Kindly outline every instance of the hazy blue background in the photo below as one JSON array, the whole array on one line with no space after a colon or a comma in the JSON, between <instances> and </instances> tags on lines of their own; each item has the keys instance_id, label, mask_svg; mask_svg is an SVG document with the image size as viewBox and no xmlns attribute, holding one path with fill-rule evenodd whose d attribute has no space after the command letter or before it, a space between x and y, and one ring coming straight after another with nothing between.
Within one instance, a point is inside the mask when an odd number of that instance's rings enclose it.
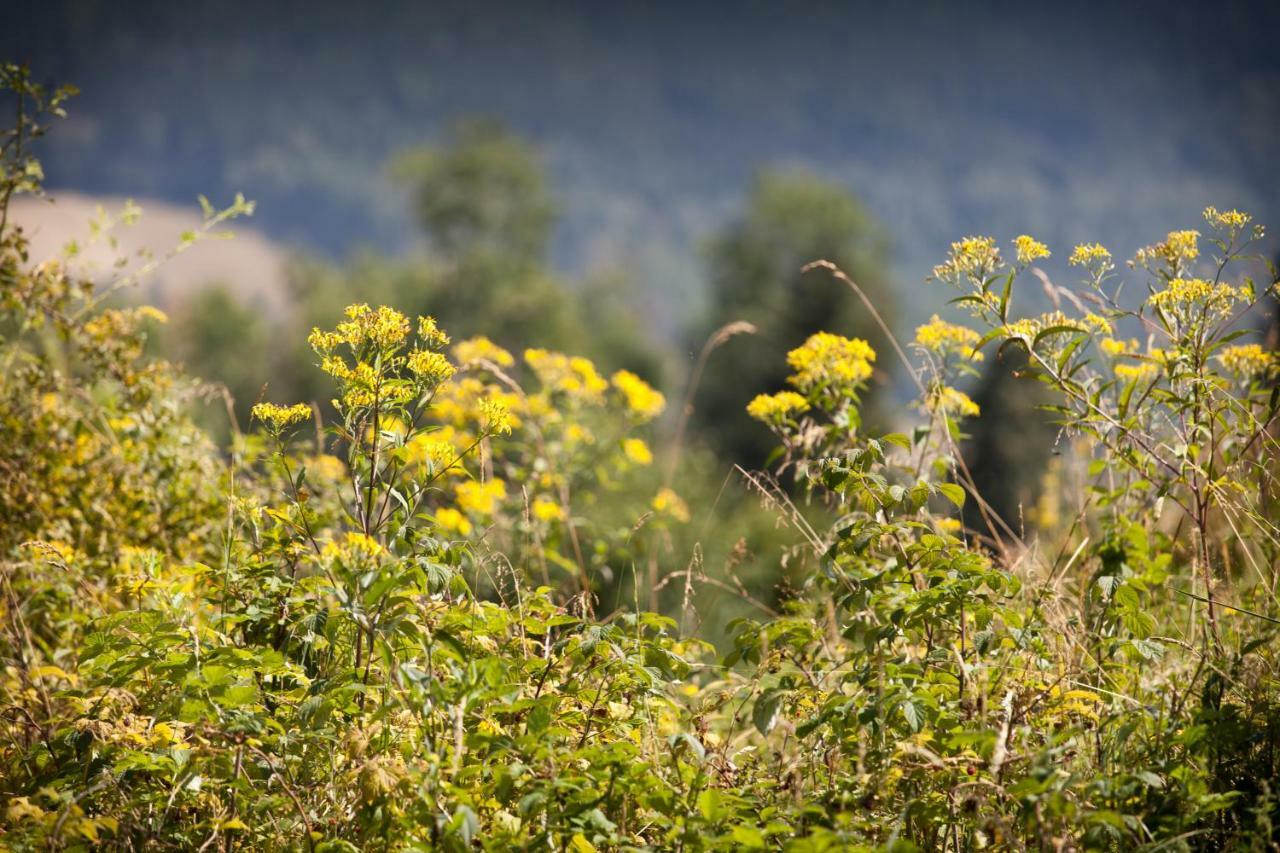
<instances>
[{"instance_id":1,"label":"hazy blue background","mask_svg":"<svg viewBox=\"0 0 1280 853\"><path fill-rule=\"evenodd\" d=\"M701 302L698 245L737 208L754 168L767 164L800 164L853 189L894 234L897 285L913 295L950 240L977 231L1008 239L1025 230L1049 241L1063 262L1072 242L1104 236L1122 257L1172 227L1194 227L1205 204L1248 209L1280 226L1280 3L1265 3L614 3L99 2L24 2L5 10L0 55L25 60L47 79L74 81L85 91L44 153L51 188L151 197L190 204L201 191L220 201L239 189L260 203L253 225L278 241L337 258L362 245L399 252L415 238L404 201L385 173L387 159L406 146L430 140L453 116L497 115L540 146L564 214L553 258L565 272L626 265L644 290L654 323L674 331ZM917 319L928 301L907 297L903 319Z\"/></svg>"}]
</instances>

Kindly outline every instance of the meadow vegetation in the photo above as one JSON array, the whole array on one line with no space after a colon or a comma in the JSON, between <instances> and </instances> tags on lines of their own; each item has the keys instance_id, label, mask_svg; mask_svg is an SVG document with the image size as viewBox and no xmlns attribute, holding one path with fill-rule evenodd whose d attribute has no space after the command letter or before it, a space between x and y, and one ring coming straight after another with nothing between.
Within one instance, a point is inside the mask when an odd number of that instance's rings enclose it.
<instances>
[{"instance_id":1,"label":"meadow vegetation","mask_svg":"<svg viewBox=\"0 0 1280 853\"><path fill-rule=\"evenodd\" d=\"M704 510L679 491L681 456L657 423L669 401L641 375L542 347L515 352L480 334L454 339L438 320L363 302L335 312L305 337L324 396L258 400L251 428L218 442L192 420L200 384L147 348L164 315L109 299L131 274L104 285L73 276L61 259L33 258L5 211L14 194L39 192L42 172L30 149L71 92L42 90L21 67L4 65L3 82L20 111L3 141L0 211L0 847L15 850L864 850L1274 849L1280 817L1280 723L1277 470L1278 358L1249 336L1248 311L1274 296L1275 275L1250 256L1262 230L1243 212L1206 209L1200 230L1175 230L1122 266L1101 243L1068 251L1080 286L1043 285L1028 271L1051 250L1025 234L1006 245L978 236L955 242L933 277L963 324L936 317L901 344L886 325L860 337L820 331L780 356L780 380L745 404L779 447L767 469L735 471L782 531L779 548L754 554L792 584L766 601L736 579L745 551L710 573L699 545ZM1045 391L1060 447L1036 515L1016 524L989 508L958 448L984 413L964 389L981 361L1016 352ZM907 370L917 399L887 430L863 412L877 370ZM709 639L697 607L706 586L739 599L745 613ZM841 266L817 259L805 276L825 276L875 307ZM253 208L241 199L222 211L206 204L204 238ZM1019 312L1027 292L1047 286L1056 309L1042 315Z\"/></svg>"}]
</instances>

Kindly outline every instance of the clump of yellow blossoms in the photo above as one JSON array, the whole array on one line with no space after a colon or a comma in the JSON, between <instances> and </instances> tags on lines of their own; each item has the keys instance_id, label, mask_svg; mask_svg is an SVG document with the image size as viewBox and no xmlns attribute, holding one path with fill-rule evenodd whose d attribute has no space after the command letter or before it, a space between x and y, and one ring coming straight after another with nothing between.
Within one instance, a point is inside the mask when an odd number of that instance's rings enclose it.
<instances>
[{"instance_id":1,"label":"clump of yellow blossoms","mask_svg":"<svg viewBox=\"0 0 1280 853\"><path fill-rule=\"evenodd\" d=\"M272 433L278 433L286 428L309 418L312 413L311 407L305 404L298 404L291 406L282 406L270 403L258 403L251 408L251 416L265 424Z\"/></svg>"},{"instance_id":2,"label":"clump of yellow blossoms","mask_svg":"<svg viewBox=\"0 0 1280 853\"><path fill-rule=\"evenodd\" d=\"M802 414L810 409L807 399L794 391L782 391L774 394L759 394L747 406L747 413L753 418L769 424L778 424L789 419L794 415Z\"/></svg>"},{"instance_id":3,"label":"clump of yellow blossoms","mask_svg":"<svg viewBox=\"0 0 1280 853\"><path fill-rule=\"evenodd\" d=\"M438 384L452 377L457 370L443 354L425 350L415 350L409 354L407 364L408 370L433 384Z\"/></svg>"},{"instance_id":4,"label":"clump of yellow blossoms","mask_svg":"<svg viewBox=\"0 0 1280 853\"><path fill-rule=\"evenodd\" d=\"M625 456L628 460L637 465L646 466L652 464L653 458L652 452L644 440L637 438L628 438L623 441L622 449Z\"/></svg>"},{"instance_id":5,"label":"clump of yellow blossoms","mask_svg":"<svg viewBox=\"0 0 1280 853\"><path fill-rule=\"evenodd\" d=\"M581 357L573 357L539 348L530 348L525 351L524 360L547 389L566 393L571 397L591 403L599 403L609 384L599 374L591 360Z\"/></svg>"},{"instance_id":6,"label":"clump of yellow blossoms","mask_svg":"<svg viewBox=\"0 0 1280 853\"><path fill-rule=\"evenodd\" d=\"M1105 247L1097 243L1080 244L1075 247L1068 261L1070 265L1094 268L1107 265L1111 261L1112 255Z\"/></svg>"},{"instance_id":7,"label":"clump of yellow blossoms","mask_svg":"<svg viewBox=\"0 0 1280 853\"><path fill-rule=\"evenodd\" d=\"M1051 254L1047 246L1028 235L1023 234L1017 237L1014 242L1018 264L1024 266L1028 265L1039 259L1046 258Z\"/></svg>"},{"instance_id":8,"label":"clump of yellow blossoms","mask_svg":"<svg viewBox=\"0 0 1280 853\"><path fill-rule=\"evenodd\" d=\"M1224 348L1218 356L1225 369L1236 375L1247 378L1265 375L1275 371L1280 364L1277 354L1263 350L1257 343L1229 346Z\"/></svg>"},{"instance_id":9,"label":"clump of yellow blossoms","mask_svg":"<svg viewBox=\"0 0 1280 853\"><path fill-rule=\"evenodd\" d=\"M479 405L484 426L487 432L498 435L508 435L512 432L513 420L508 405L500 400L492 398L480 401Z\"/></svg>"},{"instance_id":10,"label":"clump of yellow blossoms","mask_svg":"<svg viewBox=\"0 0 1280 853\"><path fill-rule=\"evenodd\" d=\"M936 278L954 283L960 278L965 276L981 279L991 274L1000 265L1000 258L995 239L990 237L968 237L960 241L953 242L947 261L935 267L932 273Z\"/></svg>"},{"instance_id":11,"label":"clump of yellow blossoms","mask_svg":"<svg viewBox=\"0 0 1280 853\"><path fill-rule=\"evenodd\" d=\"M1203 218L1212 226L1233 233L1239 232L1252 221L1251 215L1234 209L1223 212L1218 211L1216 207L1210 206L1203 211Z\"/></svg>"},{"instance_id":12,"label":"clump of yellow blossoms","mask_svg":"<svg viewBox=\"0 0 1280 853\"><path fill-rule=\"evenodd\" d=\"M949 416L977 416L981 413L979 406L965 393L949 386L937 384L926 400L926 406L930 411L943 413Z\"/></svg>"},{"instance_id":13,"label":"clump of yellow blossoms","mask_svg":"<svg viewBox=\"0 0 1280 853\"><path fill-rule=\"evenodd\" d=\"M453 354L458 363L465 366L482 362L488 362L504 368L514 366L514 359L510 352L494 343L487 336L478 336L460 342L453 348Z\"/></svg>"},{"instance_id":14,"label":"clump of yellow blossoms","mask_svg":"<svg viewBox=\"0 0 1280 853\"><path fill-rule=\"evenodd\" d=\"M1199 256L1199 232L1194 230L1170 231L1164 241L1158 244L1140 249L1133 260L1135 265L1149 267L1152 262L1162 260L1173 270L1178 271Z\"/></svg>"},{"instance_id":15,"label":"clump of yellow blossoms","mask_svg":"<svg viewBox=\"0 0 1280 853\"><path fill-rule=\"evenodd\" d=\"M1230 313L1236 302L1249 300L1249 294L1246 288L1237 288L1225 283L1215 283L1199 278L1175 278L1169 282L1165 289L1152 294L1148 300L1149 304L1166 314L1180 315L1191 309L1202 309L1225 317Z\"/></svg>"},{"instance_id":16,"label":"clump of yellow blossoms","mask_svg":"<svg viewBox=\"0 0 1280 853\"><path fill-rule=\"evenodd\" d=\"M627 370L621 370L614 373L611 379L612 384L621 394L630 413L642 422L647 422L659 416L665 408L665 397L637 375Z\"/></svg>"},{"instance_id":17,"label":"clump of yellow blossoms","mask_svg":"<svg viewBox=\"0 0 1280 853\"><path fill-rule=\"evenodd\" d=\"M917 327L915 341L919 346L944 358L949 355L957 353L970 360L981 361L983 354L975 349L981 338L977 332L966 327L950 323L941 319L935 314L927 324Z\"/></svg>"},{"instance_id":18,"label":"clump of yellow blossoms","mask_svg":"<svg viewBox=\"0 0 1280 853\"><path fill-rule=\"evenodd\" d=\"M459 509L469 514L485 516L493 514L501 500L505 499L507 495L505 482L498 479L491 479L485 482L469 481L459 484L456 490L456 498Z\"/></svg>"},{"instance_id":19,"label":"clump of yellow blossoms","mask_svg":"<svg viewBox=\"0 0 1280 853\"><path fill-rule=\"evenodd\" d=\"M815 389L831 387L838 389L850 389L864 382L871 377L876 353L865 340L850 338L826 332L820 332L813 335L800 347L788 352L787 363L795 372L788 380L802 391L807 393Z\"/></svg>"},{"instance_id":20,"label":"clump of yellow blossoms","mask_svg":"<svg viewBox=\"0 0 1280 853\"><path fill-rule=\"evenodd\" d=\"M688 507L684 500L670 488L662 487L654 498L651 505L654 511L660 515L667 516L681 523L687 523L691 518Z\"/></svg>"},{"instance_id":21,"label":"clump of yellow blossoms","mask_svg":"<svg viewBox=\"0 0 1280 853\"><path fill-rule=\"evenodd\" d=\"M564 511L559 503L545 498L537 498L531 504L530 511L533 518L545 523L564 520Z\"/></svg>"}]
</instances>

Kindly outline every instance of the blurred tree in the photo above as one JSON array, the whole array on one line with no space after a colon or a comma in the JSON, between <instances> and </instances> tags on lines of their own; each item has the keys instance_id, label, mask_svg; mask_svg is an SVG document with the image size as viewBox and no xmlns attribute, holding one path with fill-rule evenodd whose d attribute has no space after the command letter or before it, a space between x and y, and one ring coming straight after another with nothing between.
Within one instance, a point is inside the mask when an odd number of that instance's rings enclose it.
<instances>
[{"instance_id":1,"label":"blurred tree","mask_svg":"<svg viewBox=\"0 0 1280 853\"><path fill-rule=\"evenodd\" d=\"M743 216L710 243L707 252L710 278L708 319L689 340L690 352L697 353L707 336L725 323L741 319L756 325L759 334L734 337L711 357L695 397L695 431L726 459L748 466L760 466L776 444L772 434L745 415L745 407L756 393L783 389L787 373L786 354L820 329L868 340L880 357L877 386L886 385L888 347L877 325L850 289L823 270L800 271L805 264L818 259L832 260L857 281L892 328L895 304L887 280L889 241L881 227L850 192L805 172L764 171L754 180ZM865 411L875 412L872 400Z\"/></svg>"},{"instance_id":2,"label":"blurred tree","mask_svg":"<svg viewBox=\"0 0 1280 853\"><path fill-rule=\"evenodd\" d=\"M393 175L409 184L416 218L434 248L444 257L458 264L485 254L508 264L534 266L543 263L557 214L546 187L542 169L531 146L492 119L469 119L454 124L447 132L443 146L417 148L400 155L393 167Z\"/></svg>"}]
</instances>

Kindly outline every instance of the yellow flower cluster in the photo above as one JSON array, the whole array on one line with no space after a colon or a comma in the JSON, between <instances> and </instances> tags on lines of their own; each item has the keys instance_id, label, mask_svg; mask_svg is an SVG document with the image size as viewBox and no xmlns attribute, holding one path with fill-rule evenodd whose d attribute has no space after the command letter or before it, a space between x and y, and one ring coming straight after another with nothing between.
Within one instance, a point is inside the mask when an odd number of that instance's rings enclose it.
<instances>
[{"instance_id":1,"label":"yellow flower cluster","mask_svg":"<svg viewBox=\"0 0 1280 853\"><path fill-rule=\"evenodd\" d=\"M662 487L654 498L651 505L654 511L660 515L667 516L681 523L687 523L691 517L687 504L678 494L668 487Z\"/></svg>"},{"instance_id":2,"label":"yellow flower cluster","mask_svg":"<svg viewBox=\"0 0 1280 853\"><path fill-rule=\"evenodd\" d=\"M652 452L646 442L638 438L628 438L623 441L622 447L624 455L628 460L637 465L646 466L651 464L653 460Z\"/></svg>"},{"instance_id":3,"label":"yellow flower cluster","mask_svg":"<svg viewBox=\"0 0 1280 853\"><path fill-rule=\"evenodd\" d=\"M1112 257L1110 252L1103 245L1096 243L1080 244L1075 247L1068 261L1070 265L1088 267L1101 267L1110 263Z\"/></svg>"},{"instance_id":4,"label":"yellow flower cluster","mask_svg":"<svg viewBox=\"0 0 1280 853\"><path fill-rule=\"evenodd\" d=\"M1175 271L1180 269L1183 265L1196 259L1199 255L1198 241L1200 234L1195 229L1169 232L1164 241L1156 245L1143 248L1135 255L1134 263L1143 266L1149 266L1153 261L1163 260Z\"/></svg>"},{"instance_id":5,"label":"yellow flower cluster","mask_svg":"<svg viewBox=\"0 0 1280 853\"><path fill-rule=\"evenodd\" d=\"M361 303L350 306L344 311L349 321L338 324L336 331L343 341L354 347L369 343L379 347L388 347L401 344L407 337L411 328L408 319L401 313L385 305L373 310L366 304Z\"/></svg>"},{"instance_id":6,"label":"yellow flower cluster","mask_svg":"<svg viewBox=\"0 0 1280 853\"><path fill-rule=\"evenodd\" d=\"M1119 378L1129 381L1145 381L1155 378L1159 370L1158 365L1147 361L1143 361L1135 363L1124 363L1116 364L1114 368L1115 375Z\"/></svg>"},{"instance_id":7,"label":"yellow flower cluster","mask_svg":"<svg viewBox=\"0 0 1280 853\"><path fill-rule=\"evenodd\" d=\"M468 514L485 516L493 514L501 500L507 497L505 482L499 479L491 479L484 482L472 480L459 484L456 491L457 506Z\"/></svg>"},{"instance_id":8,"label":"yellow flower cluster","mask_svg":"<svg viewBox=\"0 0 1280 853\"><path fill-rule=\"evenodd\" d=\"M930 411L941 412L950 416L978 416L980 412L979 406L965 393L948 386L939 385L934 388L927 400L927 405Z\"/></svg>"},{"instance_id":9,"label":"yellow flower cluster","mask_svg":"<svg viewBox=\"0 0 1280 853\"><path fill-rule=\"evenodd\" d=\"M1257 343L1229 346L1224 348L1218 357L1225 369L1232 373L1245 378L1265 375L1275 370L1280 364L1276 353L1263 350Z\"/></svg>"},{"instance_id":10,"label":"yellow flower cluster","mask_svg":"<svg viewBox=\"0 0 1280 853\"><path fill-rule=\"evenodd\" d=\"M946 262L934 268L933 274L938 279L953 281L961 276L984 278L995 270L1000 262L999 252L994 237L968 237L960 241L953 242Z\"/></svg>"},{"instance_id":11,"label":"yellow flower cluster","mask_svg":"<svg viewBox=\"0 0 1280 853\"><path fill-rule=\"evenodd\" d=\"M1081 322L1085 328L1092 332L1110 334L1113 330L1113 325L1107 318L1089 311L1084 317Z\"/></svg>"},{"instance_id":12,"label":"yellow flower cluster","mask_svg":"<svg viewBox=\"0 0 1280 853\"><path fill-rule=\"evenodd\" d=\"M538 520L544 522L550 522L563 520L564 516L564 511L559 503L545 498L537 498L531 504L530 510L533 517Z\"/></svg>"},{"instance_id":13,"label":"yellow flower cluster","mask_svg":"<svg viewBox=\"0 0 1280 853\"><path fill-rule=\"evenodd\" d=\"M270 403L259 403L252 406L251 413L252 417L262 422L274 432L278 432L292 425L300 422L310 417L312 413L311 407L306 404L298 404L286 407Z\"/></svg>"},{"instance_id":14,"label":"yellow flower cluster","mask_svg":"<svg viewBox=\"0 0 1280 853\"><path fill-rule=\"evenodd\" d=\"M872 364L877 356L866 340L849 338L826 332L820 332L813 335L800 347L788 352L787 363L795 372L788 380L804 392L821 387L852 388L864 382L872 376Z\"/></svg>"},{"instance_id":15,"label":"yellow flower cluster","mask_svg":"<svg viewBox=\"0 0 1280 853\"><path fill-rule=\"evenodd\" d=\"M1252 221L1252 215L1234 209L1223 212L1218 211L1216 207L1210 206L1203 211L1204 219L1213 227L1233 233L1240 231Z\"/></svg>"},{"instance_id":16,"label":"yellow flower cluster","mask_svg":"<svg viewBox=\"0 0 1280 853\"><path fill-rule=\"evenodd\" d=\"M514 366L514 359L511 353L494 343L487 336L478 336L460 342L454 347L453 352L455 358L461 365L469 365L481 362L489 362L503 368Z\"/></svg>"},{"instance_id":17,"label":"yellow flower cluster","mask_svg":"<svg viewBox=\"0 0 1280 853\"><path fill-rule=\"evenodd\" d=\"M433 349L440 349L450 344L450 337L440 328L434 317L420 317L418 319L418 336L422 343Z\"/></svg>"},{"instance_id":18,"label":"yellow flower cluster","mask_svg":"<svg viewBox=\"0 0 1280 853\"><path fill-rule=\"evenodd\" d=\"M591 360L581 357L571 357L558 352L532 348L525 351L524 359L543 385L551 390L564 392L571 397L592 403L600 403L609 384L599 374Z\"/></svg>"},{"instance_id":19,"label":"yellow flower cluster","mask_svg":"<svg viewBox=\"0 0 1280 853\"><path fill-rule=\"evenodd\" d=\"M746 410L751 417L769 424L777 424L789 419L792 415L805 413L810 407L808 401L802 396L792 391L783 391L772 395L766 394L757 395L748 405Z\"/></svg>"},{"instance_id":20,"label":"yellow flower cluster","mask_svg":"<svg viewBox=\"0 0 1280 853\"><path fill-rule=\"evenodd\" d=\"M611 378L612 386L620 392L630 413L642 422L647 422L659 416L665 408L665 397L637 375L627 370L621 370L614 373Z\"/></svg>"},{"instance_id":21,"label":"yellow flower cluster","mask_svg":"<svg viewBox=\"0 0 1280 853\"><path fill-rule=\"evenodd\" d=\"M1099 347L1105 354L1113 358L1120 355L1135 352L1139 345L1137 339L1131 339L1127 342L1111 338L1105 338L1099 341Z\"/></svg>"},{"instance_id":22,"label":"yellow flower cluster","mask_svg":"<svg viewBox=\"0 0 1280 853\"><path fill-rule=\"evenodd\" d=\"M415 350L408 355L407 366L410 371L427 382L434 385L447 380L454 375L456 369L442 353L424 350Z\"/></svg>"},{"instance_id":23,"label":"yellow flower cluster","mask_svg":"<svg viewBox=\"0 0 1280 853\"><path fill-rule=\"evenodd\" d=\"M328 559L373 559L385 553L385 549L377 541L361 532L352 531L346 533L344 538L341 542L331 541L325 544L322 555Z\"/></svg>"},{"instance_id":24,"label":"yellow flower cluster","mask_svg":"<svg viewBox=\"0 0 1280 853\"><path fill-rule=\"evenodd\" d=\"M480 400L479 406L485 430L491 434L500 435L509 435L513 428L513 420L508 405L505 401L494 398Z\"/></svg>"},{"instance_id":25,"label":"yellow flower cluster","mask_svg":"<svg viewBox=\"0 0 1280 853\"><path fill-rule=\"evenodd\" d=\"M1152 306L1165 313L1171 313L1190 308L1203 308L1222 316L1228 315L1237 301L1246 301L1249 297L1247 289L1234 287L1225 283L1215 283L1202 279L1175 278L1169 282L1166 288L1151 295L1148 301Z\"/></svg>"},{"instance_id":26,"label":"yellow flower cluster","mask_svg":"<svg viewBox=\"0 0 1280 853\"><path fill-rule=\"evenodd\" d=\"M917 328L915 342L920 346L943 357L957 352L970 360L980 361L984 356L974 348L981 338L977 332L966 327L950 323L941 319L935 314L928 323Z\"/></svg>"},{"instance_id":27,"label":"yellow flower cluster","mask_svg":"<svg viewBox=\"0 0 1280 853\"><path fill-rule=\"evenodd\" d=\"M463 536L469 535L473 528L471 523L466 516L456 509L451 507L447 507L436 510L434 517L437 526L444 530L455 532Z\"/></svg>"},{"instance_id":28,"label":"yellow flower cluster","mask_svg":"<svg viewBox=\"0 0 1280 853\"><path fill-rule=\"evenodd\" d=\"M1023 234L1017 237L1014 242L1018 264L1024 266L1028 265L1039 259L1046 258L1051 254L1047 246L1028 235Z\"/></svg>"}]
</instances>

